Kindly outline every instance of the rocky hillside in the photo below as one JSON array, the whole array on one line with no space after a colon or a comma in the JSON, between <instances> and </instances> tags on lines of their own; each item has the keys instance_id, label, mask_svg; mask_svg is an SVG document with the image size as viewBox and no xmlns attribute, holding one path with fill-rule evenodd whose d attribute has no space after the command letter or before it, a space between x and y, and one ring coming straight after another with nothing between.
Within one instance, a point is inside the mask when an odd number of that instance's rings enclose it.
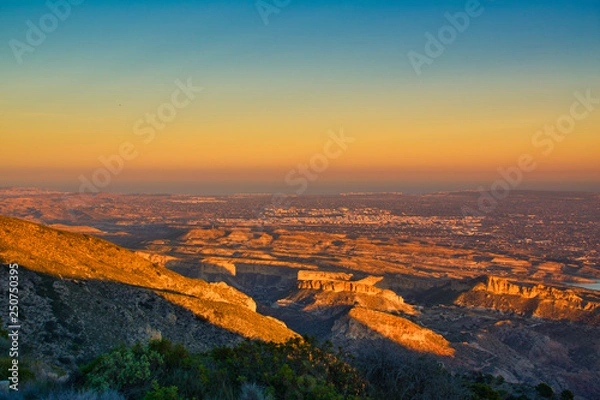
<instances>
[{"instance_id":1,"label":"rocky hillside","mask_svg":"<svg viewBox=\"0 0 600 400\"><path fill-rule=\"evenodd\" d=\"M297 335L281 322L257 313L255 302L249 297L223 283L210 284L203 281L184 277L109 242L90 236L56 230L16 219L0 217L0 261L4 263L16 263L20 264L21 314L25 346L48 355L65 356L74 353L84 357L120 343L160 335L166 336L174 340L181 339L193 348L205 347L213 343L226 343L242 336L280 342ZM7 275L7 268L2 268L2 274ZM8 299L4 292L1 299Z\"/></svg>"},{"instance_id":2,"label":"rocky hillside","mask_svg":"<svg viewBox=\"0 0 600 400\"><path fill-rule=\"evenodd\" d=\"M21 266L19 272L19 292L20 296L19 313L21 327L20 344L23 350L24 360L31 359L39 360L53 368L41 368L47 372L57 369L68 371L121 344L130 344L163 337L182 343L194 350L203 351L215 346L236 344L243 339L241 335L213 324L193 312L166 299L158 291L109 281L65 279L27 269ZM0 287L1 304L5 304L7 297L5 284ZM8 281L8 270L4 266L0 271L0 279Z\"/></svg>"},{"instance_id":3,"label":"rocky hillside","mask_svg":"<svg viewBox=\"0 0 600 400\"><path fill-rule=\"evenodd\" d=\"M367 340L387 339L409 350L420 353L434 354L441 356L453 356L455 352L448 341L442 336L430 330L401 317L360 307L354 307L347 316L338 320L334 325L332 331L335 341L341 340L343 341L352 340L356 341Z\"/></svg>"},{"instance_id":4,"label":"rocky hillside","mask_svg":"<svg viewBox=\"0 0 600 400\"><path fill-rule=\"evenodd\" d=\"M503 278L489 276L474 285L471 289L464 292L456 299L455 304L470 307L479 307L524 315L556 320L566 320L584 322L596 326L600 325L600 296L595 292L576 288L570 289L545 286L540 284L531 284L520 282L512 282Z\"/></svg>"},{"instance_id":5,"label":"rocky hillside","mask_svg":"<svg viewBox=\"0 0 600 400\"><path fill-rule=\"evenodd\" d=\"M302 305L305 311L316 311L356 305L375 310L414 314L415 312L412 306L405 303L403 298L390 290L378 288L374 286L384 278L372 276L356 281L351 281L353 274L304 271L298 271L297 289L284 299L278 301L279 306Z\"/></svg>"}]
</instances>

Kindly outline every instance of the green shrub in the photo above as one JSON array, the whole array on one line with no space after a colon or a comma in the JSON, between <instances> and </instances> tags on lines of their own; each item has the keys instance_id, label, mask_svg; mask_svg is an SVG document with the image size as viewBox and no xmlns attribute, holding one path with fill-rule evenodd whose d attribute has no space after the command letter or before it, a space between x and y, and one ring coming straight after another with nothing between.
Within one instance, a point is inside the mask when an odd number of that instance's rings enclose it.
<instances>
[{"instance_id":1,"label":"green shrub","mask_svg":"<svg viewBox=\"0 0 600 400\"><path fill-rule=\"evenodd\" d=\"M331 400L357 397L364 393L366 383L355 370L343 361L344 354L334 353L330 344L320 348L308 339L294 339L282 344L246 340L234 348L224 347L216 348L207 353L192 355L182 345L174 345L166 339L150 342L147 346L135 345L131 348L121 347L96 359L81 370L85 386L95 390L116 389L130 399L161 400L215 398L235 399L239 398L256 399L282 398L289 399L315 399Z\"/></svg>"},{"instance_id":2,"label":"green shrub","mask_svg":"<svg viewBox=\"0 0 600 400\"><path fill-rule=\"evenodd\" d=\"M459 378L452 375L435 358L399 352L396 348L385 342L380 342L368 349L364 349L364 354L358 361L358 365L363 375L369 382L369 394L376 399L431 399L442 398L446 400L459 400L468 399L471 393Z\"/></svg>"},{"instance_id":3,"label":"green shrub","mask_svg":"<svg viewBox=\"0 0 600 400\"><path fill-rule=\"evenodd\" d=\"M178 388L175 386L161 387L155 379L152 383L152 389L144 396L144 400L179 400L178 392Z\"/></svg>"},{"instance_id":4,"label":"green shrub","mask_svg":"<svg viewBox=\"0 0 600 400\"><path fill-rule=\"evenodd\" d=\"M561 392L560 399L563 400L573 400L574 398L574 394L569 390L564 390Z\"/></svg>"},{"instance_id":5,"label":"green shrub","mask_svg":"<svg viewBox=\"0 0 600 400\"><path fill-rule=\"evenodd\" d=\"M484 383L474 383L471 387L476 399L487 400L502 400L501 395L488 385Z\"/></svg>"},{"instance_id":6,"label":"green shrub","mask_svg":"<svg viewBox=\"0 0 600 400\"><path fill-rule=\"evenodd\" d=\"M18 364L19 370L19 384L28 383L26 382L32 381L35 377L35 375L29 367L28 363L26 361L20 360ZM13 358L7 357L0 357L0 371L6 371L12 367ZM3 380L8 378L4 377Z\"/></svg>"},{"instance_id":7,"label":"green shrub","mask_svg":"<svg viewBox=\"0 0 600 400\"><path fill-rule=\"evenodd\" d=\"M536 390L540 396L546 398L550 398L553 396L554 392L553 390L548 384L544 383L541 383L535 387Z\"/></svg>"},{"instance_id":8,"label":"green shrub","mask_svg":"<svg viewBox=\"0 0 600 400\"><path fill-rule=\"evenodd\" d=\"M247 340L234 347L217 347L206 353L191 354L181 345L172 343L165 339L152 341L145 346L139 344L129 347L120 347L99 357L81 369L80 386L100 392L110 389L117 390L126 398L132 400L197 400L208 399L231 400L267 400L280 399L291 400L400 399L493 400L527 398L523 393L534 392L531 386L511 386L501 378L475 373L456 376L449 373L440 362L431 357L422 357L390 351L374 352L354 362L359 369L347 364L348 356L339 350L335 351L330 343L319 345L309 338L297 338L284 343L271 343ZM554 397L551 387L542 383L535 388L540 397ZM560 397L564 400L573 399L566 390ZM101 400L91 396L88 400Z\"/></svg>"},{"instance_id":9,"label":"green shrub","mask_svg":"<svg viewBox=\"0 0 600 400\"><path fill-rule=\"evenodd\" d=\"M356 370L343 361L344 353L334 353L331 344L327 343L321 348L315 345L314 340L307 338L301 339L297 338L282 344L246 340L234 348L217 348L210 353L212 358L217 364L217 369L223 372L229 384L235 386L250 382L265 386L273 391L276 398L331 399L343 399L364 394L367 382L360 376Z\"/></svg>"},{"instance_id":10,"label":"green shrub","mask_svg":"<svg viewBox=\"0 0 600 400\"><path fill-rule=\"evenodd\" d=\"M92 389L103 391L110 389L114 389L129 396L138 397L134 395L148 391L155 371L164 363L163 357L157 352L147 347L137 344L131 347L121 347L107 354L101 356L83 368L82 371L85 377L85 385Z\"/></svg>"}]
</instances>

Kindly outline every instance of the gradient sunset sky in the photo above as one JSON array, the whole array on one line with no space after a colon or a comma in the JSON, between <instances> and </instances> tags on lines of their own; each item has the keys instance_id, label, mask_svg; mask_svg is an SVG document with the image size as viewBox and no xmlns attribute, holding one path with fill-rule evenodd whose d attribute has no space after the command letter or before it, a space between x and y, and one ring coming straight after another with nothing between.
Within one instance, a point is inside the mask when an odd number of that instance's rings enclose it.
<instances>
[{"instance_id":1,"label":"gradient sunset sky","mask_svg":"<svg viewBox=\"0 0 600 400\"><path fill-rule=\"evenodd\" d=\"M600 191L600 104L578 121L564 140L540 145L547 137L535 135L546 125L555 125L558 119L569 114L579 92L600 99L600 0L539 1L481 0L481 14L445 48L445 52L416 74L407 54L412 51L424 54L427 31L435 35L449 22L444 15L465 11L465 1L323 1L294 0L269 16L266 25L254 1L87 1L71 6L70 14L18 61L13 51L15 41L27 44L28 20L37 26L50 10L45 0L1 0L0 5L0 141L3 156L0 160L0 186L32 186L75 191L103 165L98 158L116 155L123 143L131 143L137 153L101 190L117 192L180 192L204 194L291 191L285 178L323 151L331 132L343 132L355 140L309 184L307 193L359 191L395 191L418 192L486 188L499 178L498 168L513 168L522 154L530 154L538 164L537 170L525 174L521 189L583 190ZM164 103L169 103L177 81L189 80L204 89L146 144L137 124Z\"/></svg>"}]
</instances>

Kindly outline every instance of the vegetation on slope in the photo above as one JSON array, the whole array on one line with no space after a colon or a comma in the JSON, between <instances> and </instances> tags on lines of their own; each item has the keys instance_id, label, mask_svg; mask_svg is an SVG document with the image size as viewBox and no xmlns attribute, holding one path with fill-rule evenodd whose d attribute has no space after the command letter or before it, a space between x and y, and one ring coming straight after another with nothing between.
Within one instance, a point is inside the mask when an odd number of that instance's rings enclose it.
<instances>
[{"instance_id":1,"label":"vegetation on slope","mask_svg":"<svg viewBox=\"0 0 600 400\"><path fill-rule=\"evenodd\" d=\"M207 353L191 354L181 345L173 345L168 340L152 341L146 346L121 347L98 358L83 368L79 380L85 387L98 390L116 389L130 399L173 399L238 398L252 386L265 398L306 399L336 399L357 398L365 394L366 384L355 369L342 361L343 354L334 354L331 348L319 348L309 340L294 339L282 344L253 341L245 341L234 348L218 347Z\"/></svg>"},{"instance_id":2,"label":"vegetation on slope","mask_svg":"<svg viewBox=\"0 0 600 400\"><path fill-rule=\"evenodd\" d=\"M460 376L451 374L432 358L406 358L388 354L358 361L351 358L340 349L336 351L327 343L320 345L310 338L294 338L285 343L278 343L246 340L234 347L217 347L203 353L192 353L179 344L174 344L165 339L151 341L145 345L121 346L98 357L82 367L70 381L63 384L43 382L27 385L17 393L0 393L0 399L34 400L214 400L270 400L281 399L308 400L377 399L513 400L572 399L572 394L567 390L558 395L547 385L542 383L536 387L506 384L503 378L475 373Z\"/></svg>"}]
</instances>

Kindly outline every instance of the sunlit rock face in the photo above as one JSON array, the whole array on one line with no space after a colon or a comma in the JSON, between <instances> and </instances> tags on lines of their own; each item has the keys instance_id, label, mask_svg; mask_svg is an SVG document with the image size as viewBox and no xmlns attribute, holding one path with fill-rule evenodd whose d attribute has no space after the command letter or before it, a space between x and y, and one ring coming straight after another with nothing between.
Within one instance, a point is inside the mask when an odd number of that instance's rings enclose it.
<instances>
[{"instance_id":1,"label":"sunlit rock face","mask_svg":"<svg viewBox=\"0 0 600 400\"><path fill-rule=\"evenodd\" d=\"M39 358L51 360L60 357L81 361L118 345L162 336L181 341L196 349L207 349L214 345L225 345L234 343L243 337L268 341L282 342L297 335L281 322L256 312L257 304L251 297L222 282L212 283L184 277L119 246L95 237L53 229L17 219L0 217L0 261L4 263L19 262L22 295L23 324L29 332L24 338L24 345L29 346ZM1 287L0 293L4 299L8 299L6 287ZM4 267L1 274L8 273Z\"/></svg>"},{"instance_id":2,"label":"sunlit rock face","mask_svg":"<svg viewBox=\"0 0 600 400\"><path fill-rule=\"evenodd\" d=\"M304 304L304 311L327 311L331 308L335 308L351 306L360 306L371 309L390 312L414 314L416 310L410 305L405 303L403 298L391 290L378 288L374 285L382 281L383 277L372 276L356 281L351 281L353 274L308 271L299 271L295 290L287 297L278 301L279 305L284 306L292 304Z\"/></svg>"},{"instance_id":3,"label":"sunlit rock face","mask_svg":"<svg viewBox=\"0 0 600 400\"><path fill-rule=\"evenodd\" d=\"M347 316L337 321L332 330L336 336L343 336L347 339L358 340L375 340L383 337L409 350L421 353L427 353L442 356L453 356L456 352L442 335L436 333L429 329L420 326L402 317L360 307L352 308Z\"/></svg>"},{"instance_id":4,"label":"sunlit rock face","mask_svg":"<svg viewBox=\"0 0 600 400\"><path fill-rule=\"evenodd\" d=\"M455 304L463 306L487 308L504 312L509 312L556 320L565 320L585 322L594 325L600 325L600 297L597 292L588 291L581 289L573 289L550 287L539 284L517 283L512 282L507 279L493 276L489 276L482 282L477 283L469 290L463 293L456 299Z\"/></svg>"}]
</instances>

